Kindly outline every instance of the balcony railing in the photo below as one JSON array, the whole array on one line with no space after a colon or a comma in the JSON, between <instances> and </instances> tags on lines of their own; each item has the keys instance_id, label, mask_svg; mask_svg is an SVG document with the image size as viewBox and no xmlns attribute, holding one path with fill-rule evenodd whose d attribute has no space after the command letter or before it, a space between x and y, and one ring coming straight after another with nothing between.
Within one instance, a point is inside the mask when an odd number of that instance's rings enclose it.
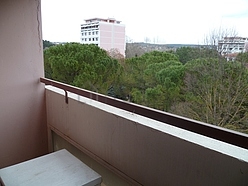
<instances>
[{"instance_id":1,"label":"balcony railing","mask_svg":"<svg viewBox=\"0 0 248 186\"><path fill-rule=\"evenodd\" d=\"M51 150L57 150L65 148L76 156L81 157L86 155L93 160L87 164L102 176L104 185L245 185L248 181L248 162L247 135L185 118L142 106L92 92L47 79L41 78L41 82L52 86L46 86L46 102L47 122L51 145ZM110 178L111 181L118 177L130 184L124 184L116 183L108 184L107 178L101 168L95 170L91 165L97 162L103 169L110 170L110 175L114 174L119 176ZM80 159L86 164L87 158Z\"/></svg>"},{"instance_id":2,"label":"balcony railing","mask_svg":"<svg viewBox=\"0 0 248 186\"><path fill-rule=\"evenodd\" d=\"M193 120L175 115L143 106L124 101L103 95L93 92L71 86L60 82L55 81L45 78L40 78L41 82L61 89L65 91L65 102L68 102L67 91L73 93L98 101L105 104L137 114L143 116L177 127L208 137L218 140L240 147L248 149L248 135L238 132L230 130L216 126Z\"/></svg>"}]
</instances>

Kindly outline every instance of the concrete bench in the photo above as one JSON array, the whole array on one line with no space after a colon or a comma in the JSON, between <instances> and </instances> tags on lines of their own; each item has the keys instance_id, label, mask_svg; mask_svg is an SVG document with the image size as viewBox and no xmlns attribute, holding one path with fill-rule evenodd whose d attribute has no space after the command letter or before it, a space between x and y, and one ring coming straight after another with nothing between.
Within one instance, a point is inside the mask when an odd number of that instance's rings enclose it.
<instances>
[{"instance_id":1,"label":"concrete bench","mask_svg":"<svg viewBox=\"0 0 248 186\"><path fill-rule=\"evenodd\" d=\"M9 186L47 186L45 185L52 186L97 186L101 184L101 176L79 160L67 151L64 149L41 157L40 157L24 162L15 165L0 169L0 177L2 181L2 185Z\"/></svg>"}]
</instances>

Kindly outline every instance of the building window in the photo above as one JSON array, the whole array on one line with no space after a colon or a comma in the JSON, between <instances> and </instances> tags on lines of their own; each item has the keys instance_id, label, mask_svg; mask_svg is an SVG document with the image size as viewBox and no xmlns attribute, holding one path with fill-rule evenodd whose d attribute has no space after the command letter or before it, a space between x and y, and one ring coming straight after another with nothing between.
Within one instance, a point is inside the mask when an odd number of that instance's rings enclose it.
<instances>
[{"instance_id":1,"label":"building window","mask_svg":"<svg viewBox=\"0 0 248 186\"><path fill-rule=\"evenodd\" d=\"M89 35L91 35L91 32L89 32Z\"/></svg>"},{"instance_id":2,"label":"building window","mask_svg":"<svg viewBox=\"0 0 248 186\"><path fill-rule=\"evenodd\" d=\"M82 41L84 41L84 38L82 38Z\"/></svg>"},{"instance_id":3,"label":"building window","mask_svg":"<svg viewBox=\"0 0 248 186\"><path fill-rule=\"evenodd\" d=\"M89 41L91 41L91 38L89 38Z\"/></svg>"},{"instance_id":4,"label":"building window","mask_svg":"<svg viewBox=\"0 0 248 186\"><path fill-rule=\"evenodd\" d=\"M87 41L87 38L85 38L85 41Z\"/></svg>"},{"instance_id":5,"label":"building window","mask_svg":"<svg viewBox=\"0 0 248 186\"><path fill-rule=\"evenodd\" d=\"M87 31L85 34L86 37L87 33Z\"/></svg>"},{"instance_id":6,"label":"building window","mask_svg":"<svg viewBox=\"0 0 248 186\"><path fill-rule=\"evenodd\" d=\"M92 38L92 40L93 42L95 38Z\"/></svg>"},{"instance_id":7,"label":"building window","mask_svg":"<svg viewBox=\"0 0 248 186\"><path fill-rule=\"evenodd\" d=\"M98 33L98 31L96 31L96 36Z\"/></svg>"},{"instance_id":8,"label":"building window","mask_svg":"<svg viewBox=\"0 0 248 186\"><path fill-rule=\"evenodd\" d=\"M98 41L98 38L95 38L96 41Z\"/></svg>"},{"instance_id":9,"label":"building window","mask_svg":"<svg viewBox=\"0 0 248 186\"><path fill-rule=\"evenodd\" d=\"M82 37L84 34L85 33L82 33Z\"/></svg>"},{"instance_id":10,"label":"building window","mask_svg":"<svg viewBox=\"0 0 248 186\"><path fill-rule=\"evenodd\" d=\"M94 35L94 32L92 32L92 35Z\"/></svg>"}]
</instances>

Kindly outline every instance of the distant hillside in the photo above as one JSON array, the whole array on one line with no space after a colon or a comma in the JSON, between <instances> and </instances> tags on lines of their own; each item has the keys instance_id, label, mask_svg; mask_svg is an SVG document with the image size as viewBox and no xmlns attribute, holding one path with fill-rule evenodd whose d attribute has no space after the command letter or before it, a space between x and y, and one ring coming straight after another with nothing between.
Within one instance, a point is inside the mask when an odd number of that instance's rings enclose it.
<instances>
[{"instance_id":1,"label":"distant hillside","mask_svg":"<svg viewBox=\"0 0 248 186\"><path fill-rule=\"evenodd\" d=\"M199 47L199 45L191 44L154 44L141 42L139 43L126 43L126 58L132 58L130 57L140 56L147 52L154 51L154 50L161 51L174 51L178 48L183 47Z\"/></svg>"},{"instance_id":2,"label":"distant hillside","mask_svg":"<svg viewBox=\"0 0 248 186\"><path fill-rule=\"evenodd\" d=\"M203 45L189 44L164 44L169 48L174 48L187 47L198 47Z\"/></svg>"},{"instance_id":3,"label":"distant hillside","mask_svg":"<svg viewBox=\"0 0 248 186\"><path fill-rule=\"evenodd\" d=\"M149 43L139 42L137 43L127 43L130 44L139 45L143 47L149 47L154 48L152 47L159 48L165 48L165 47L169 48L173 48L186 47L197 47L200 45L192 44L155 44Z\"/></svg>"}]
</instances>

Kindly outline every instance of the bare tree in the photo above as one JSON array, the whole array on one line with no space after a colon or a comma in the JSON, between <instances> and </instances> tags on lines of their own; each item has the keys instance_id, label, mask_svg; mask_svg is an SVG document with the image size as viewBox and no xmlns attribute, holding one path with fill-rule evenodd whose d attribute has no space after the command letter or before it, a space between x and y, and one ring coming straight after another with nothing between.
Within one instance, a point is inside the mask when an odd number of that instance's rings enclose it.
<instances>
[{"instance_id":1,"label":"bare tree","mask_svg":"<svg viewBox=\"0 0 248 186\"><path fill-rule=\"evenodd\" d=\"M133 43L133 39L131 37L127 36L126 37L126 43Z\"/></svg>"},{"instance_id":2,"label":"bare tree","mask_svg":"<svg viewBox=\"0 0 248 186\"><path fill-rule=\"evenodd\" d=\"M187 93L186 101L174 105L171 112L208 123L244 132L248 132L247 128L248 124L248 72L244 65L244 64L238 62L232 63L229 62L219 55L219 57L215 55L215 56L203 59L197 59L186 64L186 71L184 79L184 90L186 95ZM237 36L237 32L233 29L219 29L211 31L205 38L205 44L210 48L215 50L219 49L220 55L223 51L224 47L219 46L222 39L228 38L231 43Z\"/></svg>"},{"instance_id":3,"label":"bare tree","mask_svg":"<svg viewBox=\"0 0 248 186\"><path fill-rule=\"evenodd\" d=\"M146 51L141 47L139 43L126 43L126 49L125 54L126 58L137 57L143 55Z\"/></svg>"},{"instance_id":4,"label":"bare tree","mask_svg":"<svg viewBox=\"0 0 248 186\"><path fill-rule=\"evenodd\" d=\"M152 40L148 37L145 37L144 40L145 43L150 43L151 41Z\"/></svg>"},{"instance_id":5,"label":"bare tree","mask_svg":"<svg viewBox=\"0 0 248 186\"><path fill-rule=\"evenodd\" d=\"M217 50L220 55L224 57L228 60L230 59L233 60L238 55L230 51L230 47L231 48L235 40L238 39L238 32L233 28L228 28L224 29L220 27L219 29L215 29L211 31L206 35L204 39L204 43L208 48L212 49Z\"/></svg>"},{"instance_id":6,"label":"bare tree","mask_svg":"<svg viewBox=\"0 0 248 186\"><path fill-rule=\"evenodd\" d=\"M186 101L175 105L172 112L194 119L223 127L240 129L248 124L248 108L247 104L248 88L247 71L241 63L231 63L224 60L220 61L217 59L200 59L192 63L187 70L184 82L185 84L185 92L187 92L189 96Z\"/></svg>"},{"instance_id":7,"label":"bare tree","mask_svg":"<svg viewBox=\"0 0 248 186\"><path fill-rule=\"evenodd\" d=\"M248 52L248 40L245 44L245 52Z\"/></svg>"},{"instance_id":8,"label":"bare tree","mask_svg":"<svg viewBox=\"0 0 248 186\"><path fill-rule=\"evenodd\" d=\"M117 48L113 48L111 49L108 51L107 50L108 55L112 57L113 58L117 59L122 66L124 63L125 58L124 55L123 56Z\"/></svg>"},{"instance_id":9,"label":"bare tree","mask_svg":"<svg viewBox=\"0 0 248 186\"><path fill-rule=\"evenodd\" d=\"M156 44L156 37L153 37L153 43Z\"/></svg>"},{"instance_id":10,"label":"bare tree","mask_svg":"<svg viewBox=\"0 0 248 186\"><path fill-rule=\"evenodd\" d=\"M233 38L237 37L238 33L235 28L228 28L224 29L220 27L221 28L215 29L214 29L211 31L206 35L205 34L204 41L204 45L212 46L216 48L216 50L218 46L218 42L223 39L228 37Z\"/></svg>"}]
</instances>

